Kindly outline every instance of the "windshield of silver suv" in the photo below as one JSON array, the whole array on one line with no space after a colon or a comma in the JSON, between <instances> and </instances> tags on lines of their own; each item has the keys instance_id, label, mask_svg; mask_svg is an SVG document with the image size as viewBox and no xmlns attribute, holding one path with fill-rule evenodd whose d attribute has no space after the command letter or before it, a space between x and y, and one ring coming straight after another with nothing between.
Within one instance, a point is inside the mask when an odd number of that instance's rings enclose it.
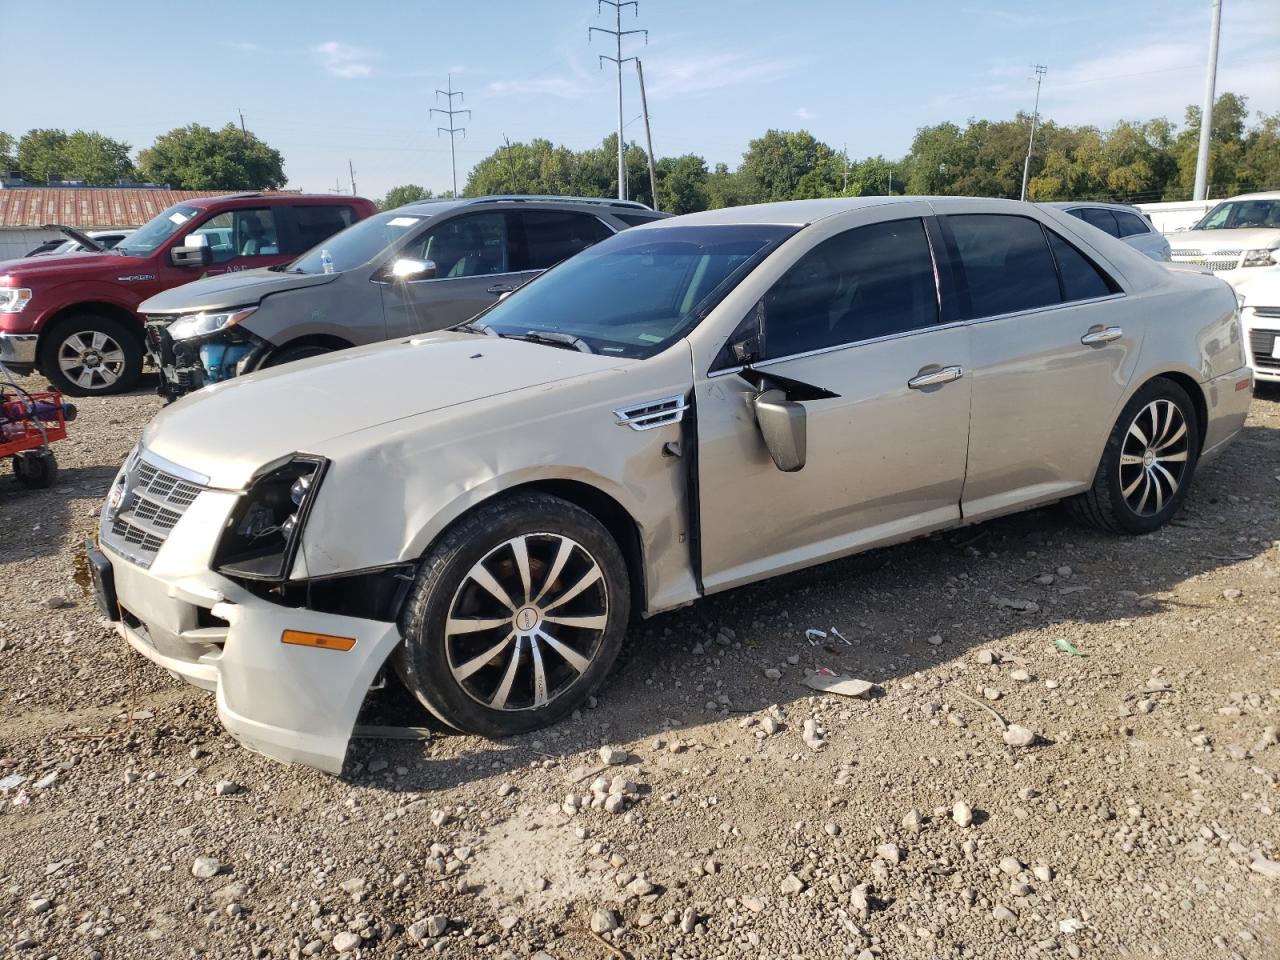
<instances>
[{"instance_id":1,"label":"windshield of silver suv","mask_svg":"<svg viewBox=\"0 0 1280 960\"><path fill-rule=\"evenodd\" d=\"M333 265L328 272L344 272L367 263L392 245L400 242L410 232L426 223L438 210L432 210L429 214L400 209L374 215L331 237L282 269L288 272L311 274L325 273L325 255Z\"/></svg>"},{"instance_id":2,"label":"windshield of silver suv","mask_svg":"<svg viewBox=\"0 0 1280 960\"><path fill-rule=\"evenodd\" d=\"M1257 199L1228 201L1217 205L1192 229L1201 230L1254 228L1280 228L1280 200Z\"/></svg>"},{"instance_id":3,"label":"windshield of silver suv","mask_svg":"<svg viewBox=\"0 0 1280 960\"><path fill-rule=\"evenodd\" d=\"M165 210L113 248L126 255L142 256L152 253L171 236L189 222L200 212L199 208L182 205L176 205Z\"/></svg>"},{"instance_id":4,"label":"windshield of silver suv","mask_svg":"<svg viewBox=\"0 0 1280 960\"><path fill-rule=\"evenodd\" d=\"M613 236L555 267L462 328L509 337L585 349L596 353L642 359L658 353L687 332L773 249L796 231L796 227L779 225L711 225L632 230Z\"/></svg>"}]
</instances>

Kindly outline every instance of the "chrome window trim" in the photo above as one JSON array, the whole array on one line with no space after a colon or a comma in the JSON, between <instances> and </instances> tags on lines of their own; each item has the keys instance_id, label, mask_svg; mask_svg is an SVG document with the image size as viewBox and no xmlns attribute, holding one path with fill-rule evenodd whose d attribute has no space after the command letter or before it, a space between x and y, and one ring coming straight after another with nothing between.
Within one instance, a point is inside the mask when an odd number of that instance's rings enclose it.
<instances>
[{"instance_id":1,"label":"chrome window trim","mask_svg":"<svg viewBox=\"0 0 1280 960\"><path fill-rule=\"evenodd\" d=\"M1103 296L1074 300L1040 306L1023 310L972 318L960 322L971 325L992 321L1025 316L1029 314L1053 311L1085 304L1101 303L1124 298L1127 294L1123 291Z\"/></svg>"},{"instance_id":2,"label":"chrome window trim","mask_svg":"<svg viewBox=\"0 0 1280 960\"><path fill-rule=\"evenodd\" d=\"M751 369L762 369L778 363L817 356L867 345L887 342L968 325L969 321L960 320L944 324L934 324L929 326L895 332L878 337L837 344L813 350L760 361L749 365ZM747 364L710 371L705 375L707 379L737 373L747 368Z\"/></svg>"}]
</instances>

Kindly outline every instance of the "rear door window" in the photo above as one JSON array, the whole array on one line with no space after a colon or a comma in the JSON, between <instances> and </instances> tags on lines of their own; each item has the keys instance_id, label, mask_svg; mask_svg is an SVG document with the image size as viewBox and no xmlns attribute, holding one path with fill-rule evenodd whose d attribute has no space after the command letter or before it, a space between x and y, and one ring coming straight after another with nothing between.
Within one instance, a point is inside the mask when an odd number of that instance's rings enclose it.
<instances>
[{"instance_id":1,"label":"rear door window","mask_svg":"<svg viewBox=\"0 0 1280 960\"><path fill-rule=\"evenodd\" d=\"M300 205L289 208L294 227L294 235L285 253L298 254L306 251L353 224L357 220L351 206L341 205Z\"/></svg>"},{"instance_id":2,"label":"rear door window","mask_svg":"<svg viewBox=\"0 0 1280 960\"><path fill-rule=\"evenodd\" d=\"M931 326L938 321L938 297L931 252L923 223L918 217L874 224L849 230L823 241L794 264L762 298L766 358L773 359Z\"/></svg>"},{"instance_id":3,"label":"rear door window","mask_svg":"<svg viewBox=\"0 0 1280 960\"><path fill-rule=\"evenodd\" d=\"M1073 212L1077 217L1114 237L1119 237L1120 233L1113 213L1109 210L1098 208L1083 208Z\"/></svg>"},{"instance_id":4,"label":"rear door window","mask_svg":"<svg viewBox=\"0 0 1280 960\"><path fill-rule=\"evenodd\" d=\"M546 269L612 235L613 231L595 216L569 211L532 210L515 213L511 218L520 226L513 228L513 239L517 247L514 270L539 270Z\"/></svg>"},{"instance_id":5,"label":"rear door window","mask_svg":"<svg viewBox=\"0 0 1280 960\"><path fill-rule=\"evenodd\" d=\"M1060 303L1062 299L1055 264L1042 228L1038 221L1022 216L999 214L949 215L943 219L951 233L964 282L961 293L961 308L964 319L973 319L1023 311Z\"/></svg>"},{"instance_id":6,"label":"rear door window","mask_svg":"<svg viewBox=\"0 0 1280 960\"><path fill-rule=\"evenodd\" d=\"M1118 225L1120 238L1146 234L1150 232L1145 222L1139 217L1133 214L1115 210L1114 215Z\"/></svg>"},{"instance_id":7,"label":"rear door window","mask_svg":"<svg viewBox=\"0 0 1280 960\"><path fill-rule=\"evenodd\" d=\"M1060 273L1064 301L1082 300L1105 296L1118 291L1118 286L1098 267L1081 252L1051 230L1048 230L1050 245Z\"/></svg>"}]
</instances>

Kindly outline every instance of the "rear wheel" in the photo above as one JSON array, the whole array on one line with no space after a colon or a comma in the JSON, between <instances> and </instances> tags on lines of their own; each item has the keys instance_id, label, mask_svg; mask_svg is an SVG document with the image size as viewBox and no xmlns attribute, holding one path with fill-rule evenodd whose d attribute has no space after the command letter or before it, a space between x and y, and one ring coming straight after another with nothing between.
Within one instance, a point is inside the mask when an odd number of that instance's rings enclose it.
<instances>
[{"instance_id":1,"label":"rear wheel","mask_svg":"<svg viewBox=\"0 0 1280 960\"><path fill-rule=\"evenodd\" d=\"M138 334L123 322L110 317L86 314L58 321L41 339L41 369L59 391L76 396L96 396L128 391L135 386L141 374L143 362L142 344Z\"/></svg>"},{"instance_id":2,"label":"rear wheel","mask_svg":"<svg viewBox=\"0 0 1280 960\"><path fill-rule=\"evenodd\" d=\"M617 656L629 617L629 582L625 560L611 535L593 515L562 499L542 494L520 494L480 508L454 526L426 555L400 623L405 642L397 652L394 665L407 686L428 709L446 723L465 732L493 736L522 733L556 721L576 708L601 684Z\"/></svg>"},{"instance_id":3,"label":"rear wheel","mask_svg":"<svg viewBox=\"0 0 1280 960\"><path fill-rule=\"evenodd\" d=\"M1158 378L1143 386L1126 405L1111 433L1091 489L1067 502L1068 509L1079 519L1105 530L1135 534L1149 533L1166 524L1179 509L1188 492L1200 450L1200 426L1195 408L1184 388L1169 380Z\"/></svg>"}]
</instances>

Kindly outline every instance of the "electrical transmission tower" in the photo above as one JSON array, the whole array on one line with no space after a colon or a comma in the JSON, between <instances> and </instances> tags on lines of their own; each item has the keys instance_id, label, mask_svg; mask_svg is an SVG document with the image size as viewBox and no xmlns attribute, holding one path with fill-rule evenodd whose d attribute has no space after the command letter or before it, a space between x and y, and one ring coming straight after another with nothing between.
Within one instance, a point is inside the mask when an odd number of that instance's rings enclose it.
<instances>
[{"instance_id":1,"label":"electrical transmission tower","mask_svg":"<svg viewBox=\"0 0 1280 960\"><path fill-rule=\"evenodd\" d=\"M1020 199L1024 201L1027 199L1029 168L1038 120L1038 105L1042 80L1048 69L1043 65L1035 64L1033 68L1035 73L1036 87L1035 104L1028 148L1025 160Z\"/></svg>"},{"instance_id":2,"label":"electrical transmission tower","mask_svg":"<svg viewBox=\"0 0 1280 960\"><path fill-rule=\"evenodd\" d=\"M466 132L465 127L456 127L454 117L466 114L467 120L471 119L471 111L467 109L454 109L454 97L459 97L459 102L463 102L463 91L452 91L451 74L447 74L447 90L436 89L437 98L442 95L447 98L448 109L431 108L431 113L440 113L448 118L448 126L438 126L437 131L439 135L446 132L450 135L451 159L453 192L454 197L458 196L456 169L455 135L460 132L465 138Z\"/></svg>"},{"instance_id":3,"label":"electrical transmission tower","mask_svg":"<svg viewBox=\"0 0 1280 960\"><path fill-rule=\"evenodd\" d=\"M633 7L635 14L638 18L638 0L626 0L622 2L615 0L597 0L599 14L604 4L615 8L615 29L611 30L593 26L589 28L589 43L595 31L615 38L616 48L616 56L599 55L600 68L605 60L614 62L617 67L618 119L618 199L627 200L627 187L624 154L622 64L637 58L631 57L623 58L621 46L623 37L643 33L647 46L648 32L645 28L625 31L621 29L621 9L627 6Z\"/></svg>"}]
</instances>

